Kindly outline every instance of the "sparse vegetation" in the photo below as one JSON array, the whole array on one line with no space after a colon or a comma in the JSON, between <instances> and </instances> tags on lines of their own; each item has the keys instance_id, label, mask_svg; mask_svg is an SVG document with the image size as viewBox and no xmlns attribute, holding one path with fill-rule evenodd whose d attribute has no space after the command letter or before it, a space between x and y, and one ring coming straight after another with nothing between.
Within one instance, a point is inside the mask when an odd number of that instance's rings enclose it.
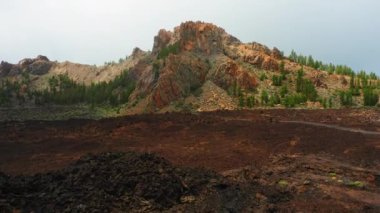
<instances>
[{"instance_id":1,"label":"sparse vegetation","mask_svg":"<svg viewBox=\"0 0 380 213\"><path fill-rule=\"evenodd\" d=\"M343 91L339 92L340 101L342 106L349 106L353 105L352 93L349 91Z\"/></svg>"},{"instance_id":2,"label":"sparse vegetation","mask_svg":"<svg viewBox=\"0 0 380 213\"><path fill-rule=\"evenodd\" d=\"M255 104L255 97L253 96L249 96L248 98L247 96L246 102L246 106L249 108L253 108Z\"/></svg>"},{"instance_id":3,"label":"sparse vegetation","mask_svg":"<svg viewBox=\"0 0 380 213\"><path fill-rule=\"evenodd\" d=\"M282 84L282 82L284 79L282 75L278 76L277 75L273 75L272 78L272 82L274 86L281 86Z\"/></svg>"},{"instance_id":4,"label":"sparse vegetation","mask_svg":"<svg viewBox=\"0 0 380 213\"><path fill-rule=\"evenodd\" d=\"M364 88L363 91L363 96L364 106L375 106L378 102L379 98L379 94L378 93L373 90L375 89L369 88Z\"/></svg>"},{"instance_id":5,"label":"sparse vegetation","mask_svg":"<svg viewBox=\"0 0 380 213\"><path fill-rule=\"evenodd\" d=\"M276 93L274 93L274 94L270 96L269 101L269 105L272 106L272 107L281 103L281 99L279 95Z\"/></svg>"},{"instance_id":6,"label":"sparse vegetation","mask_svg":"<svg viewBox=\"0 0 380 213\"><path fill-rule=\"evenodd\" d=\"M283 98L287 95L289 91L287 85L283 85L280 89L280 94L281 98Z\"/></svg>"},{"instance_id":7,"label":"sparse vegetation","mask_svg":"<svg viewBox=\"0 0 380 213\"><path fill-rule=\"evenodd\" d=\"M265 73L263 73L261 74L259 79L261 80L259 81L263 81L267 79L268 79L268 78Z\"/></svg>"},{"instance_id":8,"label":"sparse vegetation","mask_svg":"<svg viewBox=\"0 0 380 213\"><path fill-rule=\"evenodd\" d=\"M297 75L296 84L296 92L300 93L308 100L312 101L316 101L318 94L315 88L315 87L310 80L306 79L303 78L304 74L303 68L302 68L298 71Z\"/></svg>"},{"instance_id":9,"label":"sparse vegetation","mask_svg":"<svg viewBox=\"0 0 380 213\"><path fill-rule=\"evenodd\" d=\"M305 96L301 94L297 93L298 94L288 95L282 100L282 104L286 107L289 108L296 107L294 106L298 105L302 103L305 103L307 100Z\"/></svg>"},{"instance_id":10,"label":"sparse vegetation","mask_svg":"<svg viewBox=\"0 0 380 213\"><path fill-rule=\"evenodd\" d=\"M179 47L179 43L177 42L173 44L169 44L166 48L165 46L159 53L157 57L157 59L164 59L171 54L178 54L180 49Z\"/></svg>"},{"instance_id":11,"label":"sparse vegetation","mask_svg":"<svg viewBox=\"0 0 380 213\"><path fill-rule=\"evenodd\" d=\"M267 105L269 101L269 95L267 91L265 90L264 89L261 93L261 101L262 105Z\"/></svg>"}]
</instances>

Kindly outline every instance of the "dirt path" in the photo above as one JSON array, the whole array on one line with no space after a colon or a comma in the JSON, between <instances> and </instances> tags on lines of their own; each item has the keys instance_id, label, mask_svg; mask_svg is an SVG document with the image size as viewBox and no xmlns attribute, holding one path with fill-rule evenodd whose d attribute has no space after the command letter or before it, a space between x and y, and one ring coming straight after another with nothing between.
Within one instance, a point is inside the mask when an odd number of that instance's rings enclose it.
<instances>
[{"instance_id":1,"label":"dirt path","mask_svg":"<svg viewBox=\"0 0 380 213\"><path fill-rule=\"evenodd\" d=\"M375 135L380 136L380 132L370 131L363 130L359 129L344 127L343 127L336 125L327 124L314 122L300 121L279 121L282 123L289 123L302 124L309 125L313 126L330 128L339 130L352 132L361 133L367 135Z\"/></svg>"}]
</instances>

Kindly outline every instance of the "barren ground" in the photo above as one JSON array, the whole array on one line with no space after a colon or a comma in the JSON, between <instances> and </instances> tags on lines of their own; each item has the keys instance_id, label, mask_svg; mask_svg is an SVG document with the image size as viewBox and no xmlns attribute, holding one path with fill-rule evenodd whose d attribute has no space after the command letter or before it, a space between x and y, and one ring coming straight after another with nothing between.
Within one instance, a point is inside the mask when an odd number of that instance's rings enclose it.
<instances>
[{"instance_id":1,"label":"barren ground","mask_svg":"<svg viewBox=\"0 0 380 213\"><path fill-rule=\"evenodd\" d=\"M60 169L68 165L87 153L131 151L155 153L163 157L176 166L203 168L215 171L233 181L246 183L253 181L263 186L277 186L282 179L281 183L291 195L275 205L277 209L290 209L306 211L321 211L325 210L346 211L380 211L380 111L356 109L350 110L342 110L264 110L242 111L224 111L195 114L180 114L176 113L152 115L141 115L99 120L37 121L13 122L0 122L0 170L8 174L32 174ZM265 204L267 198L264 192L255 194L257 200Z\"/></svg>"}]
</instances>

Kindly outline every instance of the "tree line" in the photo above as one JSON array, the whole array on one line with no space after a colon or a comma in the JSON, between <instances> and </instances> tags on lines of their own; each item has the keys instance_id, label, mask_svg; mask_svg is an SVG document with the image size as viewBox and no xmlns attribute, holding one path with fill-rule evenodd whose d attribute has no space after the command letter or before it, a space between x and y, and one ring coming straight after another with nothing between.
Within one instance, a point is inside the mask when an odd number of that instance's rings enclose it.
<instances>
[{"instance_id":1,"label":"tree line","mask_svg":"<svg viewBox=\"0 0 380 213\"><path fill-rule=\"evenodd\" d=\"M302 65L311 67L318 70L324 70L328 72L330 74L338 74L351 76L354 75L366 76L365 77L370 79L377 80L378 76L374 73L372 72L368 74L366 71L362 70L361 71L357 73L350 67L346 65L335 65L331 63L327 64L323 63L322 61L316 60L311 56L312 55L306 56L301 54L297 54L293 49L288 57L291 61L298 63Z\"/></svg>"},{"instance_id":2,"label":"tree line","mask_svg":"<svg viewBox=\"0 0 380 213\"><path fill-rule=\"evenodd\" d=\"M0 82L0 105L9 104L14 99L19 100L19 104L25 103L26 99L33 100L36 105L55 104L63 105L82 104L80 103L95 105L104 104L108 104L112 106L115 106L127 103L130 95L133 91L135 87L134 81L128 77L128 71L123 71L119 76L108 82L93 83L90 85L86 85L83 83L78 83L73 80L66 74L61 74L57 76L54 76L48 79L48 87L42 90L31 90L27 82L11 81L7 80Z\"/></svg>"}]
</instances>

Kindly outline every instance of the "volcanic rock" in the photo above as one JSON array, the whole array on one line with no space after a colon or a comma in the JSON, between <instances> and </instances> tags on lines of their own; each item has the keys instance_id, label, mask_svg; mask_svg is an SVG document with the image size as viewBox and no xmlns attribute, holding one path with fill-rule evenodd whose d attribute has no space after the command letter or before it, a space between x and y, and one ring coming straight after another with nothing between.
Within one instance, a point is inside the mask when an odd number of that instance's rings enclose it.
<instances>
[{"instance_id":1,"label":"volcanic rock","mask_svg":"<svg viewBox=\"0 0 380 213\"><path fill-rule=\"evenodd\" d=\"M275 47L274 47L272 51L271 55L274 59L279 60L283 58L281 57L283 57L281 52L280 51L280 50Z\"/></svg>"},{"instance_id":2,"label":"volcanic rock","mask_svg":"<svg viewBox=\"0 0 380 213\"><path fill-rule=\"evenodd\" d=\"M179 204L182 196L193 196L198 194L206 187L209 180L216 180L218 185L222 179L212 172L175 168L164 159L151 154L123 153L105 153L98 155L89 155L82 157L79 161L64 169L59 171L31 176L8 177L0 172L0 197L3 202L0 206L0 212L10 212L18 210L25 212L86 212L135 211L161 211Z\"/></svg>"},{"instance_id":3,"label":"volcanic rock","mask_svg":"<svg viewBox=\"0 0 380 213\"><path fill-rule=\"evenodd\" d=\"M10 72L13 67L13 65L7 62L3 61L2 61L0 65L0 77L2 77L7 76L9 72Z\"/></svg>"},{"instance_id":4,"label":"volcanic rock","mask_svg":"<svg viewBox=\"0 0 380 213\"><path fill-rule=\"evenodd\" d=\"M158 34L158 35L154 37L154 43L153 47L152 52L153 55L157 55L164 47L168 45L172 37L172 32L161 29Z\"/></svg>"},{"instance_id":5,"label":"volcanic rock","mask_svg":"<svg viewBox=\"0 0 380 213\"><path fill-rule=\"evenodd\" d=\"M206 76L209 69L209 65L203 60L191 54L187 54L183 55L171 55L166 59L166 64L159 72L159 77L156 86L153 91L153 101L156 107L160 108L166 105L172 101L177 99L181 97L185 97L192 91L202 86L205 81Z\"/></svg>"}]
</instances>

